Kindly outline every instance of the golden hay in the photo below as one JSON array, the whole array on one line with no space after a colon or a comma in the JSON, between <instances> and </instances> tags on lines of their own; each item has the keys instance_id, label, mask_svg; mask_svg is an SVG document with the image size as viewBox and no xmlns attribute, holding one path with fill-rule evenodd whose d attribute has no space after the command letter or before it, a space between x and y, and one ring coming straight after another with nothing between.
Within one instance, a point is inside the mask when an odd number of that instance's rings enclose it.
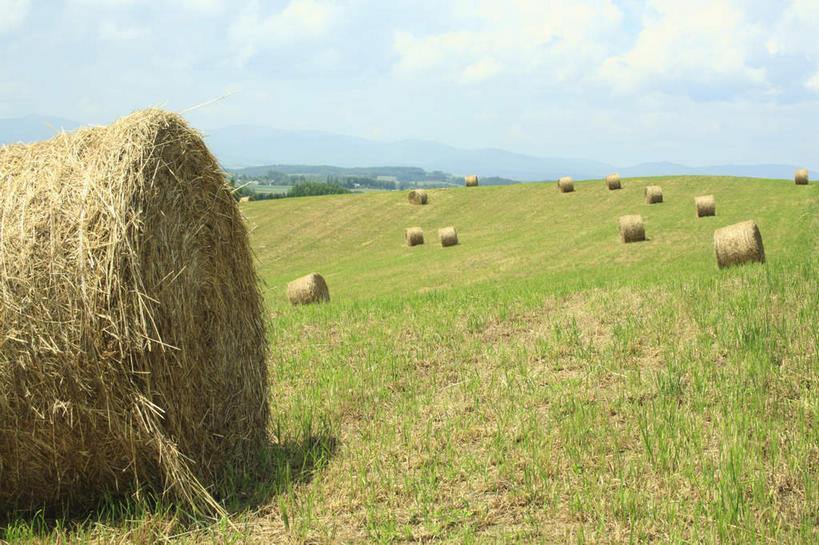
<instances>
[{"instance_id":1,"label":"golden hay","mask_svg":"<svg viewBox=\"0 0 819 545\"><path fill-rule=\"evenodd\" d=\"M457 233L453 225L446 227L438 229L438 234L440 241L442 247L446 247L456 245L458 244L458 240Z\"/></svg>"},{"instance_id":2,"label":"golden hay","mask_svg":"<svg viewBox=\"0 0 819 545\"><path fill-rule=\"evenodd\" d=\"M765 263L764 249L760 232L757 226L752 219L715 230L714 235L714 251L718 266L722 268L751 261Z\"/></svg>"},{"instance_id":3,"label":"golden hay","mask_svg":"<svg viewBox=\"0 0 819 545\"><path fill-rule=\"evenodd\" d=\"M609 190L621 189L621 180L619 174L611 174L606 176L606 184Z\"/></svg>"},{"instance_id":4,"label":"golden hay","mask_svg":"<svg viewBox=\"0 0 819 545\"><path fill-rule=\"evenodd\" d=\"M424 243L423 230L419 227L410 227L404 229L404 235L405 241L408 246L412 246L419 245Z\"/></svg>"},{"instance_id":5,"label":"golden hay","mask_svg":"<svg viewBox=\"0 0 819 545\"><path fill-rule=\"evenodd\" d=\"M561 193L573 192L574 188L573 179L570 177L561 177L557 183L558 188Z\"/></svg>"},{"instance_id":6,"label":"golden hay","mask_svg":"<svg viewBox=\"0 0 819 545\"><path fill-rule=\"evenodd\" d=\"M409 191L408 196L408 202L411 204L422 205L427 204L428 200L428 196L426 191L422 189L418 189Z\"/></svg>"},{"instance_id":7,"label":"golden hay","mask_svg":"<svg viewBox=\"0 0 819 545\"><path fill-rule=\"evenodd\" d=\"M476 175L468 175L470 176L465 176L465 183L466 187L471 187L478 186L478 176Z\"/></svg>"},{"instance_id":8,"label":"golden hay","mask_svg":"<svg viewBox=\"0 0 819 545\"><path fill-rule=\"evenodd\" d=\"M252 198L249 196L241 196L239 200L240 203L244 203L252 201Z\"/></svg>"},{"instance_id":9,"label":"golden hay","mask_svg":"<svg viewBox=\"0 0 819 545\"><path fill-rule=\"evenodd\" d=\"M662 190L660 186L653 185L647 186L644 190L645 196L645 200L646 204L662 203L663 199Z\"/></svg>"},{"instance_id":10,"label":"golden hay","mask_svg":"<svg viewBox=\"0 0 819 545\"><path fill-rule=\"evenodd\" d=\"M715 216L715 200L713 195L708 195L706 196L701 196L695 197L696 213L698 217L711 216Z\"/></svg>"},{"instance_id":11,"label":"golden hay","mask_svg":"<svg viewBox=\"0 0 819 545\"><path fill-rule=\"evenodd\" d=\"M808 169L802 169L795 171L795 181L796 185L807 185L809 182L808 173Z\"/></svg>"},{"instance_id":12,"label":"golden hay","mask_svg":"<svg viewBox=\"0 0 819 545\"><path fill-rule=\"evenodd\" d=\"M268 387L263 309L244 222L220 168L200 137L176 114L153 109L137 112L106 126L59 134L47 142L0 147L0 298L0 512L35 509L87 509L107 493L121 495L150 490L209 513L223 512L211 495L224 473L248 470L267 437Z\"/></svg>"},{"instance_id":13,"label":"golden hay","mask_svg":"<svg viewBox=\"0 0 819 545\"><path fill-rule=\"evenodd\" d=\"M641 215L626 215L618 218L618 225L621 241L627 243L645 240L645 233L643 221Z\"/></svg>"},{"instance_id":14,"label":"golden hay","mask_svg":"<svg viewBox=\"0 0 819 545\"><path fill-rule=\"evenodd\" d=\"M327 285L323 277L319 274L314 272L287 283L287 295L292 305L303 304L308 304L329 301L330 297Z\"/></svg>"}]
</instances>

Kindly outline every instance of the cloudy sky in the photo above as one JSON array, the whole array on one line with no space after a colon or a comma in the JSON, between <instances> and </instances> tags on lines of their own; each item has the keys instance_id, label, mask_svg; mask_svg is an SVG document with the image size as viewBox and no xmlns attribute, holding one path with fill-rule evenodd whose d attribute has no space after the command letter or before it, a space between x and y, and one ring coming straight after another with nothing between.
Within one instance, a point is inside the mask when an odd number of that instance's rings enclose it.
<instances>
[{"instance_id":1,"label":"cloudy sky","mask_svg":"<svg viewBox=\"0 0 819 545\"><path fill-rule=\"evenodd\" d=\"M277 128L319 130L384 140L427 139L467 148L497 147L540 156L582 157L620 164L665 160L694 164L778 162L817 165L819 114L819 0L274 0L269 2L214 0L0 0L0 119L35 114L59 116L86 123L105 123L139 108L157 104L177 111L233 91L232 97L186 115L193 125L204 130L236 124L259 124Z\"/></svg>"}]
</instances>

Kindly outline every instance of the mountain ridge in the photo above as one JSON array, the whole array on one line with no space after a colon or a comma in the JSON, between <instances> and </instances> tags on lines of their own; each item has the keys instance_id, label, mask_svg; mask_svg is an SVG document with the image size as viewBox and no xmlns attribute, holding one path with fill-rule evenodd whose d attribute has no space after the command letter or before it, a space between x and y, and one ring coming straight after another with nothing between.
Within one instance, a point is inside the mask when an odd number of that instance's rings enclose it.
<instances>
[{"instance_id":1,"label":"mountain ridge","mask_svg":"<svg viewBox=\"0 0 819 545\"><path fill-rule=\"evenodd\" d=\"M394 165L418 167L428 171L442 171L456 175L477 174L484 177L495 176L523 181L553 180L566 175L579 179L600 178L617 171L624 177L667 175L716 175L788 179L799 166L784 164L726 164L695 167L667 161L647 162L629 166L621 166L585 158L538 157L493 147L466 149L429 140L413 139L382 141L316 130L289 130L249 124L235 124L203 132L205 140L213 153L225 167L232 170L245 167L280 164L329 165L352 168ZM23 117L0 120L0 145L49 139L60 129L71 130L81 126L79 122L54 116L28 115Z\"/></svg>"}]
</instances>

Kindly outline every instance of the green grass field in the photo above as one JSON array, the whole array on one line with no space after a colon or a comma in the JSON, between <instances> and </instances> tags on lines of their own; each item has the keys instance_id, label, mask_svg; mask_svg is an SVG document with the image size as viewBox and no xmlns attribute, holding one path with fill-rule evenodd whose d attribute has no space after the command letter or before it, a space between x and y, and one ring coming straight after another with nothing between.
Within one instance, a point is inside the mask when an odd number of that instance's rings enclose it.
<instances>
[{"instance_id":1,"label":"green grass field","mask_svg":"<svg viewBox=\"0 0 819 545\"><path fill-rule=\"evenodd\" d=\"M701 177L624 179L622 191L608 191L602 181L575 182L576 192L560 195L553 183L432 190L428 206L409 206L404 191L243 203L270 317L271 431L274 441L263 476L244 476L251 489L226 499L231 519L192 525L172 509L132 503L104 509L82 522L17 520L0 535L11 542L366 543L446 542L457 543L819 543L819 183L796 187L792 181ZM714 229L752 218L760 227L768 262L718 270L712 253ZM293 308L286 300L286 282L315 270L327 278L331 303ZM616 219L624 214L642 214L648 241L626 245L619 242ZM717 216L696 219L693 198L714 193ZM461 244L442 249L437 241L437 227L455 225ZM427 243L411 248L403 244L403 228L422 226ZM643 186L661 184L665 203L644 205Z\"/></svg>"}]
</instances>

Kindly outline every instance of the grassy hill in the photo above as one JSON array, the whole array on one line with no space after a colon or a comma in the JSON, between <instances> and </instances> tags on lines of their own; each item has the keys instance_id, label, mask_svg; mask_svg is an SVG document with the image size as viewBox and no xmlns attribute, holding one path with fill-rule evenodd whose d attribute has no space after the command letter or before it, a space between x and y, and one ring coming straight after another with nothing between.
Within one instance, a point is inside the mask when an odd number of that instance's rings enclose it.
<instances>
[{"instance_id":1,"label":"grassy hill","mask_svg":"<svg viewBox=\"0 0 819 545\"><path fill-rule=\"evenodd\" d=\"M364 542L539 543L591 542L714 543L818 542L819 534L819 184L795 186L792 181L697 177L624 179L624 190L608 191L602 181L576 182L576 193L558 194L554 183L430 191L430 205L410 206L403 191L244 203L271 319L272 436L263 476L235 476L241 492L227 498L231 521L190 528L173 511L132 505L101 512L91 523L43 528L37 521L23 521L5 531L9 541L151 543L156 541L270 543ZM711 242L715 228L752 218L760 226L768 263L717 270ZM285 298L286 282L315 270L325 275L333 298L328 304L292 308ZM648 242L620 244L615 220L622 214L643 214ZM717 216L695 218L693 196L715 194ZM437 245L437 227L456 226L461 244L445 249ZM403 243L403 227L422 226L427 244L409 249ZM665 203L644 205L643 186L661 184Z\"/></svg>"},{"instance_id":2,"label":"grassy hill","mask_svg":"<svg viewBox=\"0 0 819 545\"><path fill-rule=\"evenodd\" d=\"M259 257L259 272L272 305L283 303L287 281L313 271L321 272L329 283L333 300L346 301L380 295L408 295L416 292L484 284L507 283L515 279L536 279L553 290L558 287L596 286L662 282L667 278L714 272L713 233L715 228L752 218L760 227L769 260L776 262L800 247L796 241L807 234L800 218L817 195L814 184L807 188L783 181L703 177L672 177L625 181L621 190L608 191L602 181L576 182L574 193L560 194L552 183L437 190L429 190L429 206L408 205L405 192L308 198L283 202L261 202L242 205L253 230L252 243ZM638 244L620 244L616 219L623 214L642 214L649 240ZM693 196L713 193L717 204L717 217L695 218ZM458 230L460 245L444 249L438 244L437 228L453 224ZM403 245L403 228L417 225L424 229L426 244L410 248ZM662 186L665 203L649 205L643 203L643 188L650 183Z\"/></svg>"}]
</instances>

